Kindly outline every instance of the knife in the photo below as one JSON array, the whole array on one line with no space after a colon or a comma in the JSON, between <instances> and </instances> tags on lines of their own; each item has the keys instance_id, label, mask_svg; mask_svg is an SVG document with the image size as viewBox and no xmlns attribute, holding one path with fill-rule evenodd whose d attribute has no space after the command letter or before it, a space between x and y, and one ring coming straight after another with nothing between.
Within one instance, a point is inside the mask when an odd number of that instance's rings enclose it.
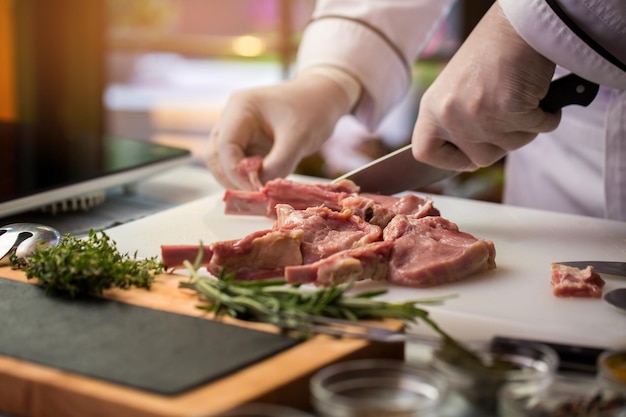
<instances>
[{"instance_id":1,"label":"knife","mask_svg":"<svg viewBox=\"0 0 626 417\"><path fill-rule=\"evenodd\" d=\"M410 144L399 149L334 179L333 183L346 179L351 180L359 186L361 192L383 194L389 195L426 186L458 174L459 171L443 169L414 160L412 153L412 145ZM549 90L545 97L540 101L540 107L549 112L555 112L565 106L572 104L587 106L593 101L599 89L598 85L583 79L575 74L570 74L551 82Z\"/></svg>"},{"instance_id":2,"label":"knife","mask_svg":"<svg viewBox=\"0 0 626 417\"><path fill-rule=\"evenodd\" d=\"M555 264L559 264L577 268L584 269L588 266L592 266L596 272L603 274L607 274L621 276L626 277L626 262L614 261L566 261L564 262L555 262Z\"/></svg>"},{"instance_id":3,"label":"knife","mask_svg":"<svg viewBox=\"0 0 626 417\"><path fill-rule=\"evenodd\" d=\"M597 375L597 362L600 355L609 349L597 346L592 346L572 345L541 340L527 339L515 337L501 336L495 335L491 342L495 346L515 344L540 344L545 345L553 349L557 354L559 358L558 367L558 372L572 372L593 375Z\"/></svg>"}]
</instances>

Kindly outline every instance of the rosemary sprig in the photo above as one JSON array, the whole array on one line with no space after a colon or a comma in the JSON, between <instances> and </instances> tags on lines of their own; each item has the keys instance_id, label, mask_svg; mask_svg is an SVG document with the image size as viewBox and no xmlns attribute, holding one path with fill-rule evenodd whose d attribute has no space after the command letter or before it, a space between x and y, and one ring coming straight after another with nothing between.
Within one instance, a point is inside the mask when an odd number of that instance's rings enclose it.
<instances>
[{"instance_id":1,"label":"rosemary sprig","mask_svg":"<svg viewBox=\"0 0 626 417\"><path fill-rule=\"evenodd\" d=\"M449 297L442 297L408 301L400 303L392 303L375 299L375 297L385 294L387 290L364 291L353 295L346 294L353 287L352 283L318 288L314 290L304 290L297 285L290 285L284 280L236 281L234 274L226 274L223 270L217 279L199 275L198 270L201 263L202 247L193 265L186 260L185 265L190 275L190 280L179 283L181 287L195 290L203 296L206 302L197 307L212 312L217 316L226 315L245 320L267 322L280 326L282 317L289 316L291 321L301 317L306 322L306 316L313 315L352 320L393 318L412 323L422 321L430 326L445 339L453 340L430 319L428 311L418 306L440 304Z\"/></svg>"},{"instance_id":2,"label":"rosemary sprig","mask_svg":"<svg viewBox=\"0 0 626 417\"><path fill-rule=\"evenodd\" d=\"M216 316L225 315L247 320L275 322L277 317L276 312L285 313L291 317L315 315L353 320L394 318L409 322L414 322L428 318L428 312L416 304L440 304L444 298L418 300L399 303L391 303L373 299L377 296L384 294L385 290L362 292L352 296L345 293L352 288L352 284L320 288L310 291L288 284L283 280L261 281L236 281L234 275L221 275L217 279L209 277L200 276L192 270L190 280L181 282L179 286L196 290L209 302L198 307L213 312ZM187 269L192 266L187 264Z\"/></svg>"},{"instance_id":3,"label":"rosemary sprig","mask_svg":"<svg viewBox=\"0 0 626 417\"><path fill-rule=\"evenodd\" d=\"M204 297L206 303L197 306L199 308L214 313L216 317L226 315L244 320L264 322L285 328L285 324L307 324L307 316L313 315L352 320L393 318L409 323L423 322L441 336L442 340L438 353L462 362L474 369L484 370L489 368L481 358L446 332L429 316L429 312L417 305L438 305L450 297L441 297L393 303L373 299L385 294L387 290L364 291L350 296L347 291L354 287L352 283L319 288L311 291L302 289L297 285L291 285L282 280L237 281L234 274L226 274L223 269L217 278L200 276L198 270L201 264L203 251L201 243L194 263L183 262L190 275L189 281L181 281L180 287L195 290ZM285 323L284 317L289 317L289 323Z\"/></svg>"},{"instance_id":4,"label":"rosemary sprig","mask_svg":"<svg viewBox=\"0 0 626 417\"><path fill-rule=\"evenodd\" d=\"M164 265L154 257L138 260L136 251L133 255L119 253L115 242L103 231L96 232L92 228L85 239L81 239L68 234L62 236L58 245L38 248L26 259L11 256L12 267L24 270L28 279L36 278L45 289L47 294L60 294L67 295L73 298L88 295L101 295L105 289L116 287L125 289L133 286L144 288L149 288L154 280L154 276L164 271Z\"/></svg>"}]
</instances>

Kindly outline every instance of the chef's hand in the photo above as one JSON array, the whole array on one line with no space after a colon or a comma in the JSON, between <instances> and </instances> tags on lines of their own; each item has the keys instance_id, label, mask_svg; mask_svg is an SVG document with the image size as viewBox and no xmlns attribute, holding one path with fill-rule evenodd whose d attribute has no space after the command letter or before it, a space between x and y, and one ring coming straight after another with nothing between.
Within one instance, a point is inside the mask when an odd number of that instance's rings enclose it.
<instances>
[{"instance_id":1,"label":"chef's hand","mask_svg":"<svg viewBox=\"0 0 626 417\"><path fill-rule=\"evenodd\" d=\"M305 71L292 80L275 85L236 92L230 98L209 140L206 157L208 167L223 186L230 189L252 190L256 186L236 168L242 159L255 155L264 157L260 178L263 183L271 179L285 176L293 172L301 159L319 150L324 142L330 137L339 118L350 111L360 94L360 86L356 80L339 70L326 67L315 67Z\"/></svg>"},{"instance_id":2,"label":"chef's hand","mask_svg":"<svg viewBox=\"0 0 626 417\"><path fill-rule=\"evenodd\" d=\"M462 171L468 171L490 165L497 161L509 151L519 148L534 139L538 133L554 130L560 121L560 113L546 113L538 107L540 101L547 93L554 70L555 65L528 46L512 27L496 2L486 14L423 96L420 105L419 115L413 132L412 147L414 157L420 161L444 168Z\"/></svg>"}]
</instances>

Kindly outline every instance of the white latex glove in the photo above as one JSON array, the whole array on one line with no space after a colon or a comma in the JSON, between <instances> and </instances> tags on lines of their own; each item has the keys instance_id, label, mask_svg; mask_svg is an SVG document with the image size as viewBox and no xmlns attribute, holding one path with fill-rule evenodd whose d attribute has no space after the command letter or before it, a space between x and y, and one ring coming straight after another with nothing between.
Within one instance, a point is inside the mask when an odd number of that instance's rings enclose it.
<instances>
[{"instance_id":1,"label":"white latex glove","mask_svg":"<svg viewBox=\"0 0 626 417\"><path fill-rule=\"evenodd\" d=\"M519 148L534 139L538 133L554 130L560 121L560 113L551 114L545 112L538 107L540 101L547 93L555 65L528 46L512 27L496 1L423 96L413 134L412 145L413 155L417 160L448 169L467 171L490 165L500 159L509 151Z\"/></svg>"},{"instance_id":2,"label":"white latex glove","mask_svg":"<svg viewBox=\"0 0 626 417\"><path fill-rule=\"evenodd\" d=\"M257 155L264 157L260 178L263 183L271 179L285 176L293 172L300 160L320 149L323 143L330 137L339 118L350 111L360 94L360 87L357 81L340 70L327 67L316 67L303 72L294 79L275 85L236 92L230 98L209 140L206 157L208 167L223 186L230 189L251 190L255 188L247 176L242 176L236 168L243 158Z\"/></svg>"}]
</instances>

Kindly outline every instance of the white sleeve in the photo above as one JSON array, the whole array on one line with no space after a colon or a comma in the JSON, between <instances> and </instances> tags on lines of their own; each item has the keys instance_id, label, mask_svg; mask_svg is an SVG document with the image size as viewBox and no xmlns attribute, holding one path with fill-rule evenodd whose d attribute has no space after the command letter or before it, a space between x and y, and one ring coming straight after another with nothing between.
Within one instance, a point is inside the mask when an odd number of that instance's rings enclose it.
<instances>
[{"instance_id":1,"label":"white sleeve","mask_svg":"<svg viewBox=\"0 0 626 417\"><path fill-rule=\"evenodd\" d=\"M519 35L533 48L548 59L588 80L611 87L622 89L626 88L626 71L624 66L626 62L626 4L623 0L554 0L550 2L543 0L498 0L506 16Z\"/></svg>"},{"instance_id":2,"label":"white sleeve","mask_svg":"<svg viewBox=\"0 0 626 417\"><path fill-rule=\"evenodd\" d=\"M301 72L309 68L321 65L337 67L358 80L362 88L361 97L352 113L369 128L374 128L389 111L406 95L411 83L410 66L422 51L455 0L319 0L316 5L312 20L304 31L297 56L297 71Z\"/></svg>"}]
</instances>

